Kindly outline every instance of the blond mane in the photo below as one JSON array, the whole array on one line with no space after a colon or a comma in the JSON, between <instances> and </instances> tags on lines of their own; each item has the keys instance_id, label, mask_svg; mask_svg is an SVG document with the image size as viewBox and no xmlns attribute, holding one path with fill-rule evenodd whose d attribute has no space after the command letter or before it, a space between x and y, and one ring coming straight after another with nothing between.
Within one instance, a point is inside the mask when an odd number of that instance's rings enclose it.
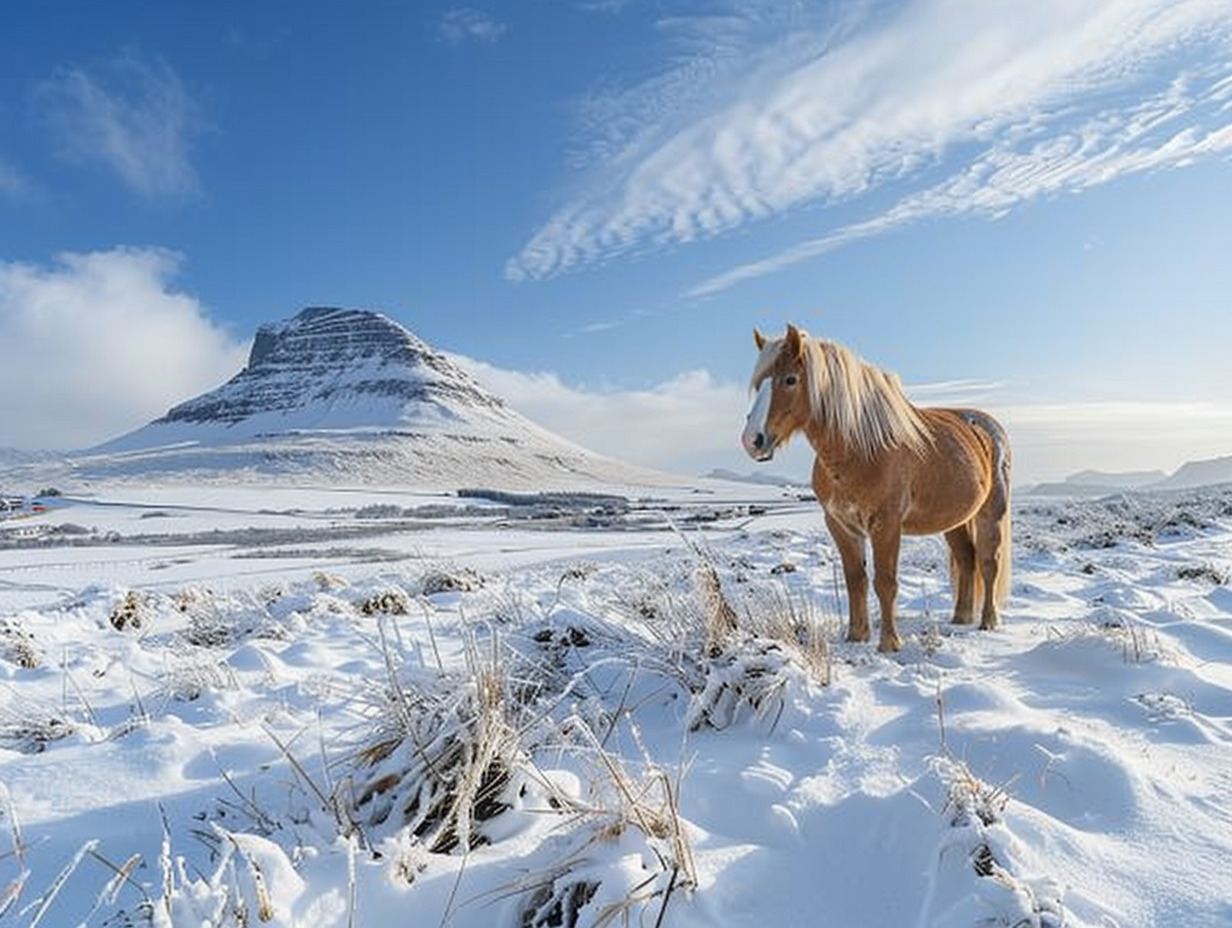
<instances>
[{"instance_id":1,"label":"blond mane","mask_svg":"<svg viewBox=\"0 0 1232 928\"><path fill-rule=\"evenodd\" d=\"M929 442L929 435L917 408L907 398L898 376L876 367L838 343L809 337L800 332L805 347L804 362L813 418L830 433L868 457L884 449L903 447L922 454ZM781 339L768 340L759 356L752 382L756 386L773 366L785 340Z\"/></svg>"}]
</instances>

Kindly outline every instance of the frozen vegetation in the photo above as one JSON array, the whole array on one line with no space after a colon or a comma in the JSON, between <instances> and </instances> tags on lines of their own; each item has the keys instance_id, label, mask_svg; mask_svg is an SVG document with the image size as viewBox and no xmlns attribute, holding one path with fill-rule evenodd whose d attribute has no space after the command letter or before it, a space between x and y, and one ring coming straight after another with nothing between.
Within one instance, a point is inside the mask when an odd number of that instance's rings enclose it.
<instances>
[{"instance_id":1,"label":"frozen vegetation","mask_svg":"<svg viewBox=\"0 0 1232 928\"><path fill-rule=\"evenodd\" d=\"M843 640L839 570L816 505L778 489L711 486L706 493L562 495L184 487L62 498L41 515L0 524L0 926L176 926L587 926L608 925L1194 926L1232 924L1232 748L1232 491L1217 489L1075 501L1024 500L1017 510L1015 584L1002 628L989 634L951 626L943 542L912 539L902 557L905 650L891 657Z\"/></svg>"}]
</instances>

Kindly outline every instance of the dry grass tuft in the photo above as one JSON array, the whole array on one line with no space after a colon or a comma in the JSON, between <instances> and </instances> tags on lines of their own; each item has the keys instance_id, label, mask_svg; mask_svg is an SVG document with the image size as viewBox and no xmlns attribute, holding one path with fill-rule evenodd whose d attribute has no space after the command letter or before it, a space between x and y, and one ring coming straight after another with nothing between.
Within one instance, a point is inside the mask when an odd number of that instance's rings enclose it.
<instances>
[{"instance_id":1,"label":"dry grass tuft","mask_svg":"<svg viewBox=\"0 0 1232 928\"><path fill-rule=\"evenodd\" d=\"M485 582L482 576L470 568L459 569L434 569L423 576L421 583L421 591L424 596L450 592L474 592L483 588Z\"/></svg>"},{"instance_id":2,"label":"dry grass tuft","mask_svg":"<svg viewBox=\"0 0 1232 928\"><path fill-rule=\"evenodd\" d=\"M1184 580L1205 582L1218 586L1224 586L1232 583L1232 569L1209 563L1184 565L1177 569L1178 578Z\"/></svg>"},{"instance_id":3,"label":"dry grass tuft","mask_svg":"<svg viewBox=\"0 0 1232 928\"><path fill-rule=\"evenodd\" d=\"M679 811L681 779L647 760L638 771L619 755L607 749L586 723L575 717L570 720L578 758L587 762L592 770L587 798L554 795L553 806L580 825L569 837L565 854L512 889L527 895L518 921L521 926L575 928L582 925L605 926L611 924L662 924L668 904L676 890L690 890L698 884L696 866L687 827ZM637 860L635 879L614 862L610 851L616 847ZM634 740L641 743L635 727Z\"/></svg>"},{"instance_id":4,"label":"dry grass tuft","mask_svg":"<svg viewBox=\"0 0 1232 928\"><path fill-rule=\"evenodd\" d=\"M602 884L586 878L571 879L571 869L564 868L548 875L546 879L532 890L520 913L519 928L576 928L579 924L583 910L592 900Z\"/></svg>"},{"instance_id":5,"label":"dry grass tuft","mask_svg":"<svg viewBox=\"0 0 1232 928\"><path fill-rule=\"evenodd\" d=\"M724 729L747 717L758 722L778 717L785 704L786 692L793 678L801 676L816 684L829 685L834 670L829 640L837 632L838 622L825 622L810 599L793 596L784 585L748 583L741 587L740 598L735 604L725 595L714 564L706 558L697 574L703 642L702 659L685 683L693 694L687 722L691 730L705 727Z\"/></svg>"},{"instance_id":6,"label":"dry grass tuft","mask_svg":"<svg viewBox=\"0 0 1232 928\"><path fill-rule=\"evenodd\" d=\"M118 631L123 631L129 628L140 629L143 625L148 607L148 600L144 595L134 590L128 590L112 608L109 616L110 624Z\"/></svg>"},{"instance_id":7,"label":"dry grass tuft","mask_svg":"<svg viewBox=\"0 0 1232 928\"><path fill-rule=\"evenodd\" d=\"M25 754L35 754L43 752L49 744L72 735L77 727L69 720L51 712L37 712L37 707L28 706L25 711L15 711L7 708L0 710L0 745Z\"/></svg>"},{"instance_id":8,"label":"dry grass tuft","mask_svg":"<svg viewBox=\"0 0 1232 928\"><path fill-rule=\"evenodd\" d=\"M312 576L313 581L321 592L333 592L344 588L348 585L348 581L342 576L321 571L315 571Z\"/></svg>"},{"instance_id":9,"label":"dry grass tuft","mask_svg":"<svg viewBox=\"0 0 1232 928\"><path fill-rule=\"evenodd\" d=\"M406 615L409 611L409 601L405 593L395 589L376 593L361 602L357 607L358 611L365 616L384 615Z\"/></svg>"},{"instance_id":10,"label":"dry grass tuft","mask_svg":"<svg viewBox=\"0 0 1232 928\"><path fill-rule=\"evenodd\" d=\"M975 775L963 761L948 756L934 760L936 772L947 788L947 800L943 812L952 827L965 827L978 824L986 827L1001 821L1009 800L1008 785L1000 786L989 785Z\"/></svg>"},{"instance_id":11,"label":"dry grass tuft","mask_svg":"<svg viewBox=\"0 0 1232 928\"><path fill-rule=\"evenodd\" d=\"M182 647L169 653L167 667L160 676L160 682L163 693L170 699L181 702L195 701L207 692L233 691L240 688L234 672L228 663L211 653Z\"/></svg>"},{"instance_id":12,"label":"dry grass tuft","mask_svg":"<svg viewBox=\"0 0 1232 928\"><path fill-rule=\"evenodd\" d=\"M704 624L704 653L709 656L717 656L722 650L729 636L738 629L737 614L724 593L718 573L713 563L708 559L703 559L697 569L697 589L701 605Z\"/></svg>"},{"instance_id":13,"label":"dry grass tuft","mask_svg":"<svg viewBox=\"0 0 1232 928\"><path fill-rule=\"evenodd\" d=\"M690 702L686 723L690 731L708 728L723 730L747 718L759 723L771 718L775 723L784 706L790 666L788 655L778 643L756 639L747 639L741 646L713 656L705 667L703 677Z\"/></svg>"},{"instance_id":14,"label":"dry grass tuft","mask_svg":"<svg viewBox=\"0 0 1232 928\"><path fill-rule=\"evenodd\" d=\"M511 808L511 795L521 787L526 759L511 713L517 704L508 695L509 677L497 656L482 662L473 648L467 675L442 675L422 682L393 680L375 737L354 756L355 771L344 786L354 819L368 832L385 827L397 830L405 828L433 853L466 852L489 841L482 825Z\"/></svg>"},{"instance_id":15,"label":"dry grass tuft","mask_svg":"<svg viewBox=\"0 0 1232 928\"><path fill-rule=\"evenodd\" d=\"M0 658L24 669L35 669L42 663L35 647L34 637L24 627L19 619L0 618Z\"/></svg>"}]
</instances>

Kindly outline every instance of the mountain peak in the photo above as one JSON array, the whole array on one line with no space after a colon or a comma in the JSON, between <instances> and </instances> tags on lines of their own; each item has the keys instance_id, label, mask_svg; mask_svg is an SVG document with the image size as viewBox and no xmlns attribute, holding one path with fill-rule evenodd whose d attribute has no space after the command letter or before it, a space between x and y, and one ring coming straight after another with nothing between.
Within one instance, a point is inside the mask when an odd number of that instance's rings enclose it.
<instances>
[{"instance_id":1,"label":"mountain peak","mask_svg":"<svg viewBox=\"0 0 1232 928\"><path fill-rule=\"evenodd\" d=\"M375 311L327 307L308 307L290 320L260 326L254 339L247 366L231 380L216 389L178 405L152 424L207 423L227 427L234 435L254 433L243 425L254 424L259 432L330 428L388 427L456 420L469 411L500 415L505 403L480 387L471 376L398 323Z\"/></svg>"}]
</instances>

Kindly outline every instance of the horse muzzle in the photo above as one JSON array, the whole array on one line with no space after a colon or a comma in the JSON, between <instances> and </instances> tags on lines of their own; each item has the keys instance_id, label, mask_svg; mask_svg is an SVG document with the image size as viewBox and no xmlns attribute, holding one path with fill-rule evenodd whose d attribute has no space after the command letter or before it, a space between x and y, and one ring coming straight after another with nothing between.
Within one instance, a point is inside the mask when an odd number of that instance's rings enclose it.
<instances>
[{"instance_id":1,"label":"horse muzzle","mask_svg":"<svg viewBox=\"0 0 1232 928\"><path fill-rule=\"evenodd\" d=\"M746 423L742 436L742 444L747 453L755 460L763 462L772 459L777 441L770 433L767 426L772 399L772 380L768 377L763 379L757 390L756 399L746 419Z\"/></svg>"},{"instance_id":2,"label":"horse muzzle","mask_svg":"<svg viewBox=\"0 0 1232 928\"><path fill-rule=\"evenodd\" d=\"M742 436L742 444L746 452L750 457L759 462L766 462L773 458L777 442L767 433L756 429L747 428Z\"/></svg>"}]
</instances>

